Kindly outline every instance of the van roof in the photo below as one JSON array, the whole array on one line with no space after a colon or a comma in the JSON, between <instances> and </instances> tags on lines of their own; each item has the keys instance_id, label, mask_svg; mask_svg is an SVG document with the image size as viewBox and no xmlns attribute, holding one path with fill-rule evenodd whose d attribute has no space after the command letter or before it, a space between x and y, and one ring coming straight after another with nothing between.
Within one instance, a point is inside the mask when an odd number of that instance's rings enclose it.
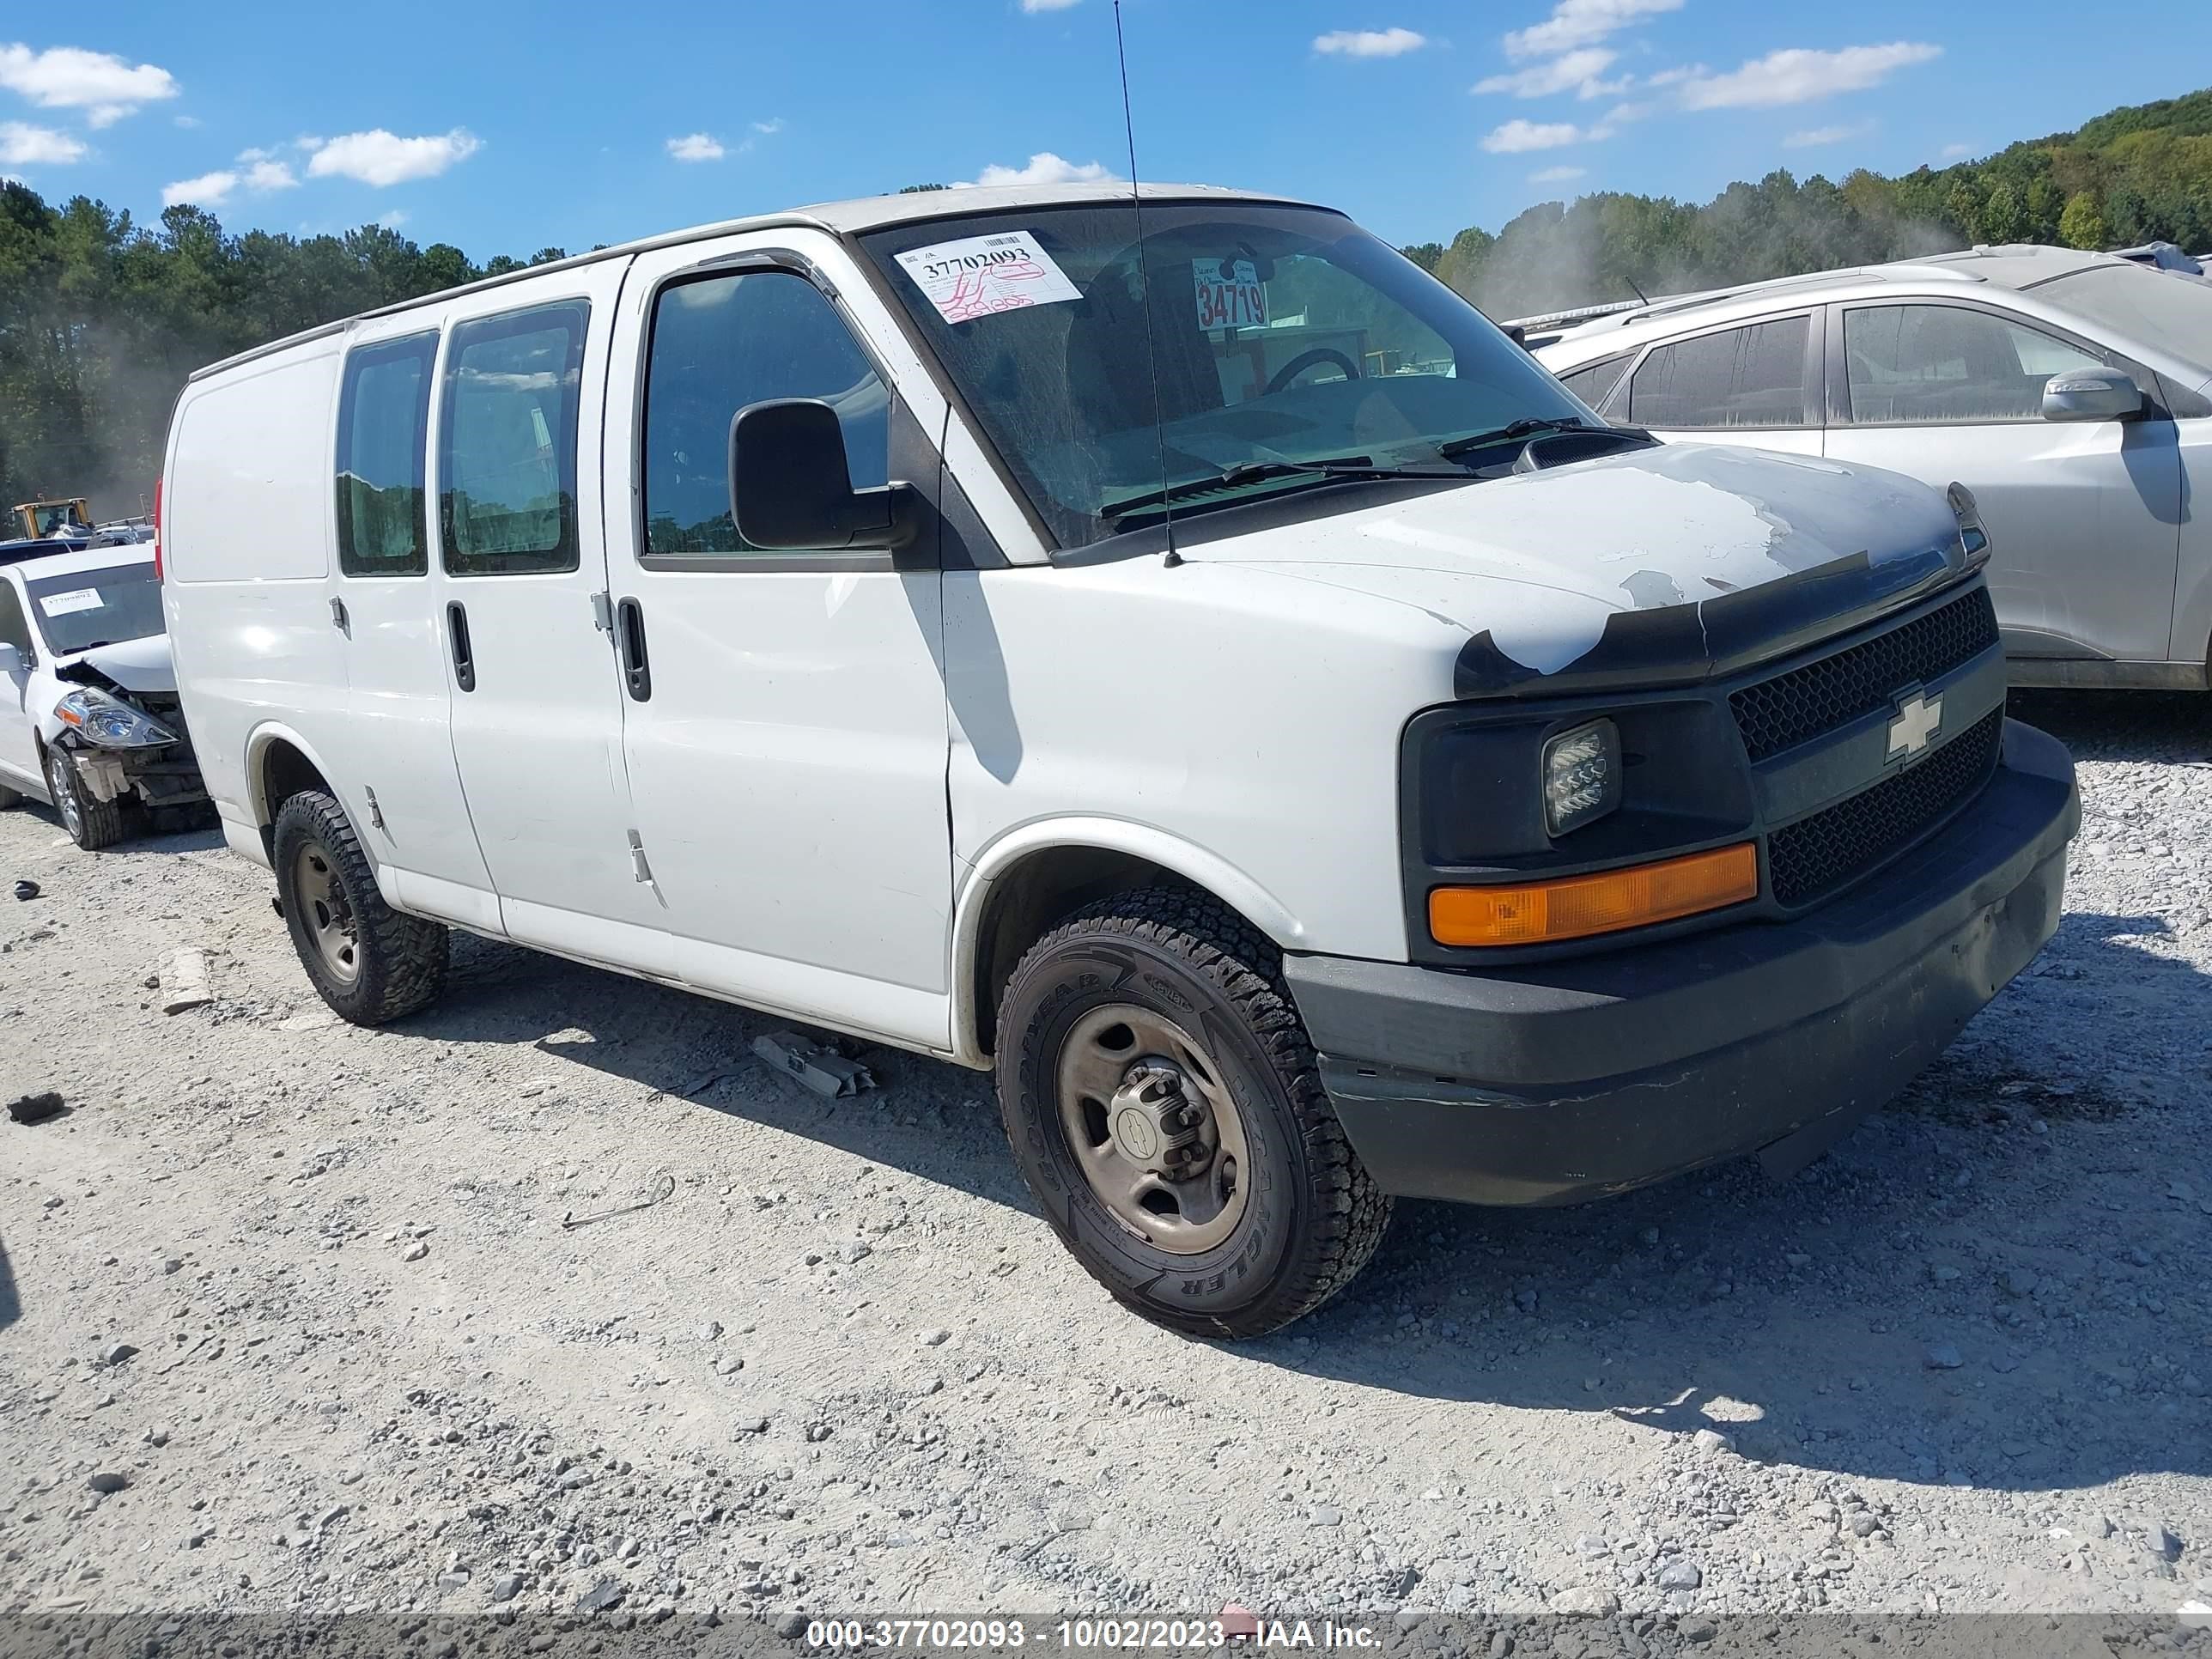
<instances>
[{"instance_id":1,"label":"van roof","mask_svg":"<svg viewBox=\"0 0 2212 1659\"><path fill-rule=\"evenodd\" d=\"M847 237L896 225L1036 207L1114 204L1136 198L1144 202L1241 201L1304 207L1317 206L1292 198L1201 185L1097 183L958 186L850 199L713 222L637 240L538 264L360 313L278 338L193 370L187 380L195 380L298 343L338 332L362 319L404 313L434 300L442 301L554 271L730 234L782 227L812 228Z\"/></svg>"}]
</instances>

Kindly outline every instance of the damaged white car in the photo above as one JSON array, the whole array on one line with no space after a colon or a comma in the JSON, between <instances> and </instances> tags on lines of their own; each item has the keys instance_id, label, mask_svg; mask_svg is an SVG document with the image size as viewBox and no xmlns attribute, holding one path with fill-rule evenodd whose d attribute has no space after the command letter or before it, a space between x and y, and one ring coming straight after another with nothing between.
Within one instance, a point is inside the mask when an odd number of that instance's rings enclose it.
<instances>
[{"instance_id":1,"label":"damaged white car","mask_svg":"<svg viewBox=\"0 0 2212 1659\"><path fill-rule=\"evenodd\" d=\"M78 847L94 850L121 840L131 824L130 806L182 807L208 799L181 717L154 556L110 547L26 558L0 567L0 806L14 805L25 795L51 802Z\"/></svg>"}]
</instances>

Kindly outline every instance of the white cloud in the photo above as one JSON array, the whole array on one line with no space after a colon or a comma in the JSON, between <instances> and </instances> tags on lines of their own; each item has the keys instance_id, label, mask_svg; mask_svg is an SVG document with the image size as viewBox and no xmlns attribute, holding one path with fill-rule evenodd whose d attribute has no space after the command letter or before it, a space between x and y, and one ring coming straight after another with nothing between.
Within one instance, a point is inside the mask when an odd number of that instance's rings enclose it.
<instances>
[{"instance_id":1,"label":"white cloud","mask_svg":"<svg viewBox=\"0 0 2212 1659\"><path fill-rule=\"evenodd\" d=\"M1646 78L1646 85L1654 88L1662 88L1707 75L1709 71L1705 64L1700 63L1674 67L1655 73Z\"/></svg>"},{"instance_id":2,"label":"white cloud","mask_svg":"<svg viewBox=\"0 0 2212 1659\"><path fill-rule=\"evenodd\" d=\"M1657 112L1660 106L1650 101L1631 101L1618 105L1606 113L1601 125L1607 130L1643 120Z\"/></svg>"},{"instance_id":3,"label":"white cloud","mask_svg":"<svg viewBox=\"0 0 2212 1659\"><path fill-rule=\"evenodd\" d=\"M1943 48L1931 44L1899 41L1883 45L1856 46L1833 51L1786 49L1747 63L1732 73L1690 78L1683 83L1682 102L1691 109L1778 106L1811 101L1844 92L1863 90L1878 85L1900 69L1928 62L1940 56Z\"/></svg>"},{"instance_id":4,"label":"white cloud","mask_svg":"<svg viewBox=\"0 0 2212 1659\"><path fill-rule=\"evenodd\" d=\"M1026 14L1039 14L1066 9L1078 3L1079 0L1021 0L1021 9Z\"/></svg>"},{"instance_id":5,"label":"white cloud","mask_svg":"<svg viewBox=\"0 0 2212 1659\"><path fill-rule=\"evenodd\" d=\"M1948 160L1962 159L1975 154L1974 147L1966 143L1953 143L1945 145L1941 152L1942 159Z\"/></svg>"},{"instance_id":6,"label":"white cloud","mask_svg":"<svg viewBox=\"0 0 2212 1659\"><path fill-rule=\"evenodd\" d=\"M205 209L221 205L240 184L240 175L233 170L218 170L191 179L165 185L161 194L164 208L187 203Z\"/></svg>"},{"instance_id":7,"label":"white cloud","mask_svg":"<svg viewBox=\"0 0 2212 1659\"><path fill-rule=\"evenodd\" d=\"M1791 132L1782 142L1787 148L1806 148L1829 145L1866 135L1874 130L1875 124L1871 120L1855 123L1832 125Z\"/></svg>"},{"instance_id":8,"label":"white cloud","mask_svg":"<svg viewBox=\"0 0 2212 1659\"><path fill-rule=\"evenodd\" d=\"M722 160L726 153L724 145L708 133L702 131L681 137L672 137L665 142L667 152L673 159L686 162L700 162Z\"/></svg>"},{"instance_id":9,"label":"white cloud","mask_svg":"<svg viewBox=\"0 0 2212 1659\"><path fill-rule=\"evenodd\" d=\"M25 166L71 163L82 158L87 153L87 145L70 134L15 121L0 123L0 165Z\"/></svg>"},{"instance_id":10,"label":"white cloud","mask_svg":"<svg viewBox=\"0 0 2212 1659\"><path fill-rule=\"evenodd\" d=\"M479 150L482 142L465 129L456 128L447 134L401 137L380 128L319 141L301 140L303 146L313 148L307 170L311 177L341 176L380 187L437 176Z\"/></svg>"},{"instance_id":11,"label":"white cloud","mask_svg":"<svg viewBox=\"0 0 2212 1659\"><path fill-rule=\"evenodd\" d=\"M787 125L786 120L779 116L764 120L755 121L750 124L754 133L766 136L773 136L783 131Z\"/></svg>"},{"instance_id":12,"label":"white cloud","mask_svg":"<svg viewBox=\"0 0 2212 1659\"><path fill-rule=\"evenodd\" d=\"M191 130L198 128L203 125L200 118L188 114L178 114L172 118L173 125L180 129Z\"/></svg>"},{"instance_id":13,"label":"white cloud","mask_svg":"<svg viewBox=\"0 0 2212 1659\"><path fill-rule=\"evenodd\" d=\"M395 209L387 211L374 221L377 224L385 228L396 230L407 221L409 216L405 210Z\"/></svg>"},{"instance_id":14,"label":"white cloud","mask_svg":"<svg viewBox=\"0 0 2212 1659\"><path fill-rule=\"evenodd\" d=\"M143 104L176 97L181 89L170 72L148 63L133 66L118 56L74 47L57 47L40 52L21 44L0 46L0 85L20 94L39 107L83 109L92 127L103 127L130 114Z\"/></svg>"},{"instance_id":15,"label":"white cloud","mask_svg":"<svg viewBox=\"0 0 2212 1659\"><path fill-rule=\"evenodd\" d=\"M1555 166L1537 171L1529 175L1529 182L1540 185L1563 183L1586 176L1587 169L1573 166Z\"/></svg>"},{"instance_id":16,"label":"white cloud","mask_svg":"<svg viewBox=\"0 0 2212 1659\"><path fill-rule=\"evenodd\" d=\"M262 193L296 187L300 181L289 164L280 159L276 152L264 149L248 149L240 154L236 160L246 168L242 179L247 189Z\"/></svg>"},{"instance_id":17,"label":"white cloud","mask_svg":"<svg viewBox=\"0 0 2212 1659\"><path fill-rule=\"evenodd\" d=\"M1429 44L1425 36L1401 26L1380 30L1337 30L1318 35L1312 43L1315 52L1357 58L1393 58L1418 50Z\"/></svg>"},{"instance_id":18,"label":"white cloud","mask_svg":"<svg viewBox=\"0 0 2212 1659\"><path fill-rule=\"evenodd\" d=\"M1048 185L1109 181L1116 177L1100 162L1074 164L1051 152L1033 153L1026 165L1017 168L994 163L985 167L973 183L984 185Z\"/></svg>"},{"instance_id":19,"label":"white cloud","mask_svg":"<svg viewBox=\"0 0 2212 1659\"><path fill-rule=\"evenodd\" d=\"M1543 97L1578 88L1583 97L1601 96L1606 90L1619 91L1625 82L1608 88L1597 78L1616 60L1617 53L1605 48L1583 48L1515 72L1493 76L1477 83L1472 90L1478 94L1508 94L1522 98Z\"/></svg>"},{"instance_id":20,"label":"white cloud","mask_svg":"<svg viewBox=\"0 0 2212 1659\"><path fill-rule=\"evenodd\" d=\"M1480 141L1482 149L1497 154L1515 154L1547 149L1583 142L1605 135L1603 128L1587 131L1570 123L1539 124L1516 118L1500 125Z\"/></svg>"},{"instance_id":21,"label":"white cloud","mask_svg":"<svg viewBox=\"0 0 2212 1659\"><path fill-rule=\"evenodd\" d=\"M1504 35L1504 43L1509 56L1516 58L1545 57L1593 45L1650 16L1680 9L1685 0L1559 0L1547 21Z\"/></svg>"}]
</instances>

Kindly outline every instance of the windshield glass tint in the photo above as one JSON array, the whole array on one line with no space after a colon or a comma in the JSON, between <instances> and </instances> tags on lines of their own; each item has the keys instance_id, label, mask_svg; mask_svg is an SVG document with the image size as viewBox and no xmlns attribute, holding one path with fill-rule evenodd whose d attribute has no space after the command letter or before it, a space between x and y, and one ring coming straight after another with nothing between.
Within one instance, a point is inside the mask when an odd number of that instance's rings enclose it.
<instances>
[{"instance_id":1,"label":"windshield glass tint","mask_svg":"<svg viewBox=\"0 0 2212 1659\"><path fill-rule=\"evenodd\" d=\"M1046 208L896 227L863 239L892 289L919 322L1006 463L1063 547L1080 546L1158 515L1130 503L1236 466L1358 459L1383 466L1443 467L1437 446L1528 418L1592 418L1544 370L1472 307L1383 244L1331 212L1255 204L1146 203L1141 273L1135 212L1127 205ZM1297 475L1239 483L1177 501L1177 516L1311 483Z\"/></svg>"},{"instance_id":2,"label":"windshield glass tint","mask_svg":"<svg viewBox=\"0 0 2212 1659\"><path fill-rule=\"evenodd\" d=\"M164 633L160 585L149 562L28 579L26 584L35 623L51 651L60 656L98 646Z\"/></svg>"},{"instance_id":3,"label":"windshield glass tint","mask_svg":"<svg viewBox=\"0 0 2212 1659\"><path fill-rule=\"evenodd\" d=\"M2146 347L2163 349L2205 371L2212 373L2212 282L2134 266L2106 265L2089 268L2039 287L2038 295Z\"/></svg>"}]
</instances>

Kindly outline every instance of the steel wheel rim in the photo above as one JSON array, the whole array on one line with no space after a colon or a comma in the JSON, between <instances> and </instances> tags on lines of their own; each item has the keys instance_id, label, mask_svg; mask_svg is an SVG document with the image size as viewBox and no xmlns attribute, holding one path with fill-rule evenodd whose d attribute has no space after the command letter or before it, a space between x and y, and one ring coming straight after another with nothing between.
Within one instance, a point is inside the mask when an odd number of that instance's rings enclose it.
<instances>
[{"instance_id":1,"label":"steel wheel rim","mask_svg":"<svg viewBox=\"0 0 2212 1659\"><path fill-rule=\"evenodd\" d=\"M49 757L47 769L57 809L66 829L73 838L82 838L83 816L82 805L77 797L70 764L64 754L57 750Z\"/></svg>"},{"instance_id":2,"label":"steel wheel rim","mask_svg":"<svg viewBox=\"0 0 2212 1659\"><path fill-rule=\"evenodd\" d=\"M356 923L349 900L324 848L311 841L300 848L294 862L294 890L301 921L327 971L339 981L350 985L360 972Z\"/></svg>"},{"instance_id":3,"label":"steel wheel rim","mask_svg":"<svg viewBox=\"0 0 2212 1659\"><path fill-rule=\"evenodd\" d=\"M1251 1158L1240 1114L1212 1056L1176 1024L1148 1008L1110 1003L1079 1018L1061 1044L1056 1081L1060 1121L1073 1155L1093 1194L1121 1227L1157 1249L1182 1256L1217 1249L1234 1231L1246 1208ZM1185 1115L1194 1108L1199 1117L1194 1125Z\"/></svg>"}]
</instances>

